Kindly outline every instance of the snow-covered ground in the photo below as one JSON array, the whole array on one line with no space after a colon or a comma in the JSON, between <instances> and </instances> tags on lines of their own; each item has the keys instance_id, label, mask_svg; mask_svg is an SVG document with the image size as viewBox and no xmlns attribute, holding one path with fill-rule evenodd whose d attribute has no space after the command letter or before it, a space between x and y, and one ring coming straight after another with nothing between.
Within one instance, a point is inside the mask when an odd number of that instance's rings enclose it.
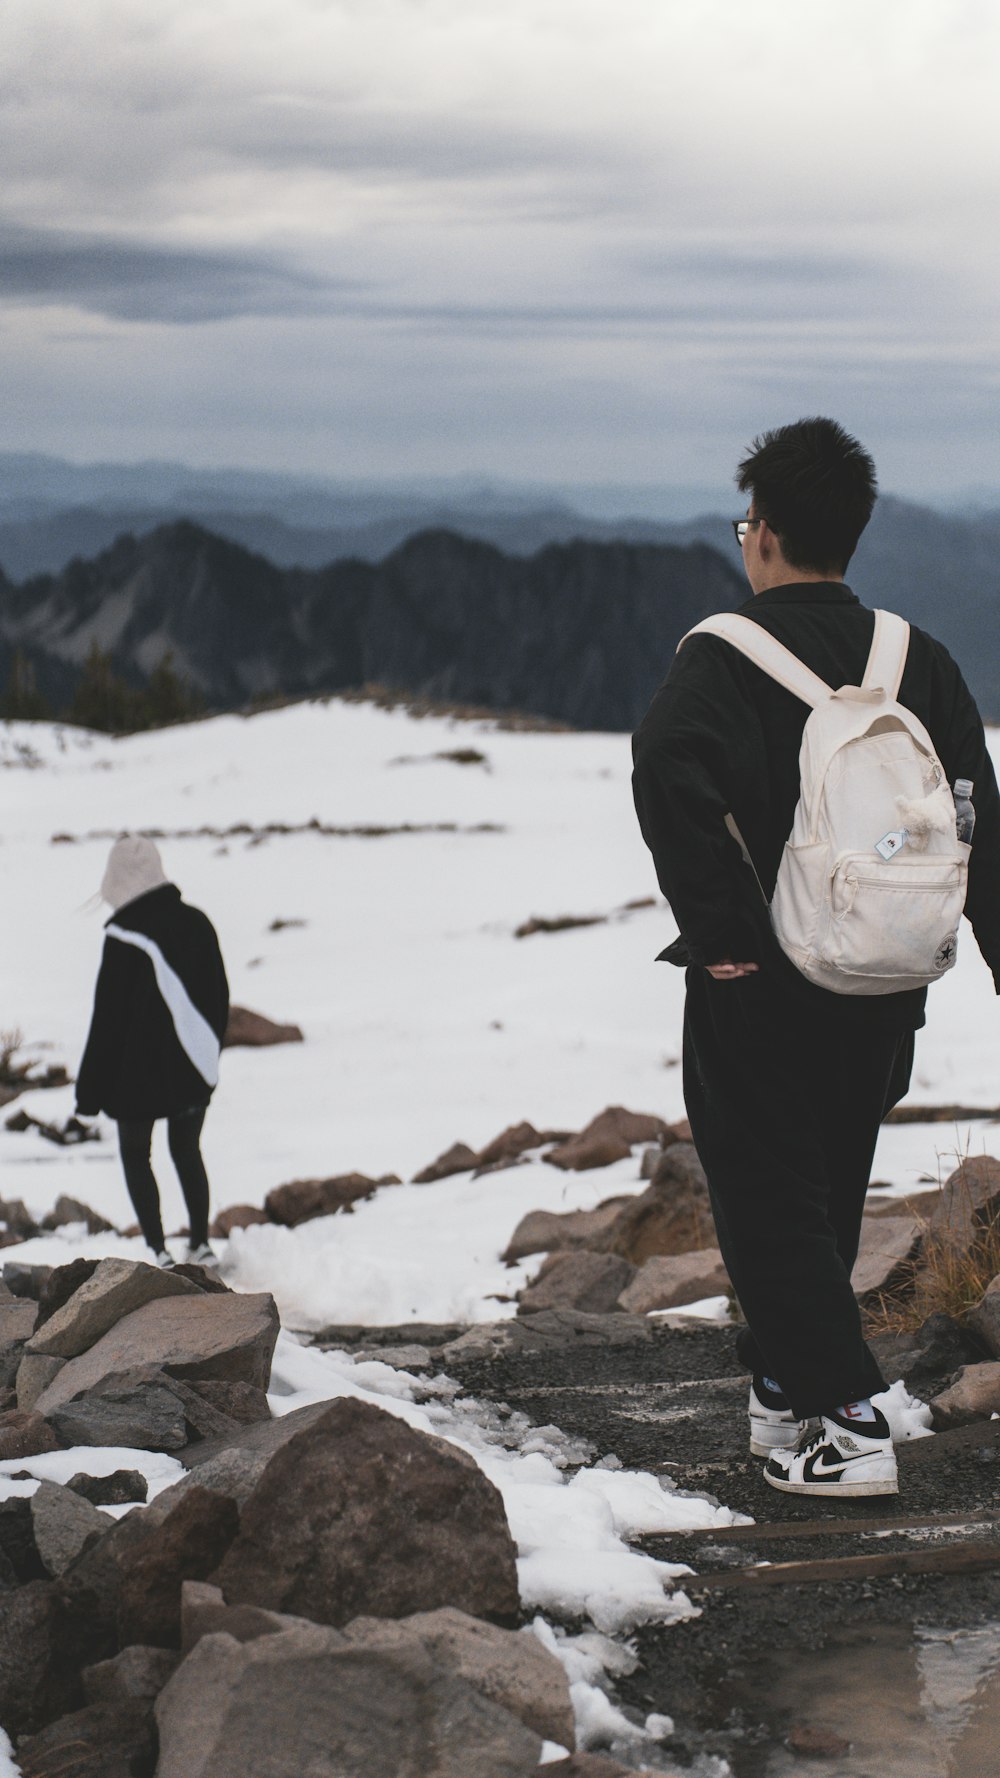
<instances>
[{"instance_id":1,"label":"snow-covered ground","mask_svg":"<svg viewBox=\"0 0 1000 1778\"><path fill-rule=\"evenodd\" d=\"M204 1138L215 1207L260 1203L276 1184L351 1171L411 1176L457 1138L476 1148L525 1117L539 1128L578 1128L609 1103L681 1118L680 1033L683 975L652 960L676 930L663 904L623 911L656 887L631 806L627 736L516 732L330 700L116 741L36 724L0 727L4 813L0 835L0 925L5 935L3 1029L23 1034L23 1054L75 1067L84 1041L101 942L101 911L88 904L100 882L111 837L123 830L158 829L167 873L218 925L236 1002L303 1027L305 1044L227 1052ZM656 1479L592 1465L578 1471L561 1441L527 1432L506 1446L488 1417L415 1379L299 1346L283 1333L275 1365L275 1410L346 1391L362 1392L471 1449L502 1490L520 1549L523 1598L553 1617L585 1614L595 1627L588 1641L557 1636L573 1682L582 1739L624 1732L591 1682L616 1659L600 1637L690 1610L665 1566L628 1550L626 1537L640 1529L729 1522L728 1509L671 1495ZM489 1176L385 1187L353 1213L286 1230L260 1226L234 1236L222 1258L235 1288L272 1290L289 1331L337 1323L492 1320L513 1313L512 1297L539 1260L506 1269L498 1256L526 1210L589 1208L606 1195L642 1189L636 1158L595 1174L566 1175L538 1160ZM967 930L956 970L931 994L930 1023L921 1037L911 1098L989 1106L1000 1102L1000 1021L990 977ZM109 1122L100 1119L101 1142L68 1149L0 1127L0 1192L41 1216L61 1192L82 1199L122 1228L132 1221ZM1000 1133L979 1122L884 1129L873 1176L901 1192L948 1174L958 1154L995 1147ZM17 1259L58 1263L82 1253L144 1256L140 1242L116 1236L86 1237L80 1225L16 1248ZM606 924L515 940L514 929L530 916L611 914ZM72 1111L72 1088L26 1093L12 1108L58 1124ZM154 1150L168 1231L184 1216L159 1129ZM8 1479L12 1468L62 1475L59 1456L0 1466L2 1492L32 1488ZM122 1454L75 1451L69 1469L117 1467ZM171 1459L151 1457L147 1470L153 1490L177 1473ZM359 826L419 830L360 838L319 831ZM476 746L487 762L463 765L438 755ZM271 824L295 830L267 835L228 831Z\"/></svg>"},{"instance_id":2,"label":"snow-covered ground","mask_svg":"<svg viewBox=\"0 0 1000 1778\"><path fill-rule=\"evenodd\" d=\"M608 1103L683 1116L679 1062L683 974L652 959L675 932L665 904L617 912L656 888L631 806L627 736L513 732L331 700L119 740L36 724L0 727L4 817L0 834L0 921L5 936L3 1028L22 1031L26 1053L75 1066L85 1037L105 911L88 905L100 882L110 840L86 835L157 828L167 871L219 927L235 1001L303 1027L306 1044L228 1052L204 1137L215 1206L261 1202L279 1182L354 1171L406 1179L459 1137L475 1148L523 1117L540 1128L578 1128ZM596 1175L566 1176L538 1161L492 1176L386 1189L355 1212L292 1232L262 1228L234 1238L226 1267L236 1285L272 1288L290 1324L495 1319L536 1261L509 1272L497 1257L524 1210L589 1208L600 1196L640 1188L634 1161ZM1000 1101L1000 1016L989 975L966 928L958 966L931 994L929 1027L921 1034L911 1098L991 1106ZM101 1119L102 1142L70 1150L0 1128L0 1191L41 1215L62 1192L84 1199L121 1228L132 1221L109 1123ZM885 1129L873 1175L901 1192L948 1174L958 1153L983 1151L1000 1135L980 1122ZM513 930L530 915L613 914L609 923L517 940ZM16 1107L58 1123L73 1109L71 1089L25 1094ZM157 1154L167 1231L184 1220L159 1127ZM330 827L456 828L343 838L308 829L311 820ZM67 1258L63 1236L23 1251L24 1259ZM268 837L218 832L274 823L300 830ZM487 764L463 765L437 755L473 746ZM72 1251L138 1251L104 1236Z\"/></svg>"}]
</instances>

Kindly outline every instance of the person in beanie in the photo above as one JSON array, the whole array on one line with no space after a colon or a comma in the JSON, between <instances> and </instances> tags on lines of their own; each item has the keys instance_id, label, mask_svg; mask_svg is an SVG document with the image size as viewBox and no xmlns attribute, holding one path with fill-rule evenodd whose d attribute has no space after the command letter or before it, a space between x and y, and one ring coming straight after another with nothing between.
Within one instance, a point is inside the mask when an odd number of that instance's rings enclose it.
<instances>
[{"instance_id":1,"label":"person in beanie","mask_svg":"<svg viewBox=\"0 0 1000 1778\"><path fill-rule=\"evenodd\" d=\"M141 836L126 836L114 842L99 894L115 911L108 922L89 1033L76 1084L76 1109L83 1118L103 1112L117 1122L125 1180L144 1238L162 1267L174 1264L165 1244L157 1185L150 1160L153 1122L166 1118L170 1153L179 1178L189 1216L189 1262L215 1263L208 1241L209 1185L199 1145L207 1107L218 1078L219 1056L230 1007L228 985L217 935L206 914L182 901L179 889L167 880L156 844Z\"/></svg>"},{"instance_id":2,"label":"person in beanie","mask_svg":"<svg viewBox=\"0 0 1000 1778\"><path fill-rule=\"evenodd\" d=\"M802 789L799 758L809 705L720 635L702 633L686 638L634 739L634 795L640 826L681 935L661 955L686 970L683 1060L685 1101L695 1145L704 1166L722 1255L746 1321L736 1347L752 1377L749 1405L750 1451L767 1459L764 1479L779 1490L828 1498L896 1493L898 1482L890 1425L876 1402L886 1383L865 1336L851 1281L880 1121L908 1089L916 1029L924 1024L925 988L854 996L807 979L779 944L768 914ZM739 615L836 691L862 685L877 621L844 582L847 566L877 498L874 464L864 448L832 420L817 416L763 434L740 465L736 481L749 506L734 528L751 592ZM978 710L955 662L935 638L910 625L897 701L924 725L948 784L973 781L976 817L964 909L1000 993L1000 798ZM874 830L870 854L887 857Z\"/></svg>"}]
</instances>

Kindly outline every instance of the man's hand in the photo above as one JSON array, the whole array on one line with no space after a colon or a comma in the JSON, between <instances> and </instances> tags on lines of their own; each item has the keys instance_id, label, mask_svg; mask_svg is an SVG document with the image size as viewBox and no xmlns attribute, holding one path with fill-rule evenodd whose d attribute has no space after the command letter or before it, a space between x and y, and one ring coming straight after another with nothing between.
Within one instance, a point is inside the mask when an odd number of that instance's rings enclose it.
<instances>
[{"instance_id":1,"label":"man's hand","mask_svg":"<svg viewBox=\"0 0 1000 1778\"><path fill-rule=\"evenodd\" d=\"M739 979L759 971L759 965L754 962L734 962L727 959L713 965L706 966L709 974L717 981L729 981Z\"/></svg>"}]
</instances>

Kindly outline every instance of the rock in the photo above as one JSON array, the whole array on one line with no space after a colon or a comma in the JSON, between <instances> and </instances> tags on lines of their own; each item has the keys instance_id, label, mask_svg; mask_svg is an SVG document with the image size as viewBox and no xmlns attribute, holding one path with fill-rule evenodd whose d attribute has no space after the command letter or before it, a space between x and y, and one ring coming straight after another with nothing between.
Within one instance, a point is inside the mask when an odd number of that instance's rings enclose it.
<instances>
[{"instance_id":1,"label":"rock","mask_svg":"<svg viewBox=\"0 0 1000 1778\"><path fill-rule=\"evenodd\" d=\"M657 1255L647 1260L618 1298L620 1307L634 1314L643 1314L726 1293L731 1286L718 1247L669 1256Z\"/></svg>"},{"instance_id":2,"label":"rock","mask_svg":"<svg viewBox=\"0 0 1000 1778\"><path fill-rule=\"evenodd\" d=\"M182 1582L206 1578L217 1569L239 1530L239 1510L231 1498L194 1485L178 1501L168 1515L132 1548L117 1593L117 1626L121 1644L134 1642L163 1647L180 1646Z\"/></svg>"},{"instance_id":3,"label":"rock","mask_svg":"<svg viewBox=\"0 0 1000 1778\"><path fill-rule=\"evenodd\" d=\"M927 1222L933 1210L940 1203L941 1189L937 1187L926 1191L882 1197L870 1187L866 1200L864 1214L866 1218L907 1214L917 1217L922 1224Z\"/></svg>"},{"instance_id":4,"label":"rock","mask_svg":"<svg viewBox=\"0 0 1000 1778\"><path fill-rule=\"evenodd\" d=\"M430 1369L432 1361L429 1348L414 1344L406 1346L362 1348L353 1355L357 1362L380 1362L394 1369L412 1372Z\"/></svg>"},{"instance_id":5,"label":"rock","mask_svg":"<svg viewBox=\"0 0 1000 1778\"><path fill-rule=\"evenodd\" d=\"M155 1706L161 1742L157 1778L228 1778L240 1772L257 1778L284 1778L307 1771L310 1778L379 1778L405 1773L408 1778L532 1778L542 1749L538 1736L459 1679L436 1672L428 1655L414 1650L394 1652L347 1645L325 1628L309 1625L240 1644L224 1634L202 1637L164 1689Z\"/></svg>"},{"instance_id":6,"label":"rock","mask_svg":"<svg viewBox=\"0 0 1000 1778\"><path fill-rule=\"evenodd\" d=\"M311 1618L318 1623L340 1625L358 1615L398 1616L452 1604L473 1615L507 1619L518 1611L515 1553L499 1493L467 1454L437 1438L414 1431L399 1418L354 1398L341 1398L276 1452L242 1510L239 1534L214 1577L230 1602L249 1602Z\"/></svg>"},{"instance_id":7,"label":"rock","mask_svg":"<svg viewBox=\"0 0 1000 1778\"><path fill-rule=\"evenodd\" d=\"M22 1778L135 1778L135 1774L153 1775L156 1759L156 1741L152 1702L95 1703L60 1719L19 1744L17 1757Z\"/></svg>"},{"instance_id":8,"label":"rock","mask_svg":"<svg viewBox=\"0 0 1000 1778\"><path fill-rule=\"evenodd\" d=\"M252 1425L273 1419L265 1390L253 1384L239 1380L207 1379L192 1380L186 1387L217 1413L238 1425Z\"/></svg>"},{"instance_id":9,"label":"rock","mask_svg":"<svg viewBox=\"0 0 1000 1778\"><path fill-rule=\"evenodd\" d=\"M21 1200L0 1200L0 1224L4 1225L8 1233L20 1240L30 1239L40 1232L39 1227Z\"/></svg>"},{"instance_id":10,"label":"rock","mask_svg":"<svg viewBox=\"0 0 1000 1778\"><path fill-rule=\"evenodd\" d=\"M371 1197L377 1188L377 1182L363 1175L352 1173L332 1178L294 1181L275 1188L266 1195L265 1204L271 1221L294 1228L307 1221L334 1214L358 1201Z\"/></svg>"},{"instance_id":11,"label":"rock","mask_svg":"<svg viewBox=\"0 0 1000 1778\"><path fill-rule=\"evenodd\" d=\"M243 1046L252 1047L262 1047L291 1042L300 1043L304 1041L302 1030L295 1024L277 1024L264 1016L248 1009L233 1005L230 1009L226 1031L223 1040L223 1047Z\"/></svg>"},{"instance_id":12,"label":"rock","mask_svg":"<svg viewBox=\"0 0 1000 1778\"><path fill-rule=\"evenodd\" d=\"M638 1266L657 1254L674 1254L705 1249L717 1243L705 1174L693 1145L678 1141L662 1154L647 1190L624 1204L614 1227L601 1238L601 1246Z\"/></svg>"},{"instance_id":13,"label":"rock","mask_svg":"<svg viewBox=\"0 0 1000 1778\"><path fill-rule=\"evenodd\" d=\"M12 1295L38 1301L41 1292L53 1270L52 1266L34 1265L16 1261L7 1261L3 1267L3 1281Z\"/></svg>"},{"instance_id":14,"label":"rock","mask_svg":"<svg viewBox=\"0 0 1000 1778\"><path fill-rule=\"evenodd\" d=\"M114 1232L114 1225L80 1201L61 1194L57 1199L53 1210L42 1219L42 1228L50 1231L76 1223L84 1222L89 1234L97 1234L107 1232Z\"/></svg>"},{"instance_id":15,"label":"rock","mask_svg":"<svg viewBox=\"0 0 1000 1778\"><path fill-rule=\"evenodd\" d=\"M263 1209L247 1205L234 1205L220 1211L215 1217L210 1230L212 1238L219 1239L227 1238L234 1229L244 1229L251 1226L269 1223L271 1219Z\"/></svg>"},{"instance_id":16,"label":"rock","mask_svg":"<svg viewBox=\"0 0 1000 1778\"><path fill-rule=\"evenodd\" d=\"M969 1157L950 1175L941 1191L939 1201L930 1218L926 1238L929 1245L965 1252L974 1245L985 1224L1000 1220L1000 1161L987 1155Z\"/></svg>"},{"instance_id":17,"label":"rock","mask_svg":"<svg viewBox=\"0 0 1000 1778\"><path fill-rule=\"evenodd\" d=\"M180 1450L195 1440L231 1433L236 1422L204 1399L197 1388L169 1375L153 1364L103 1376L97 1383L68 1402L47 1411L48 1421L64 1446L108 1446L169 1452Z\"/></svg>"},{"instance_id":18,"label":"rock","mask_svg":"<svg viewBox=\"0 0 1000 1778\"><path fill-rule=\"evenodd\" d=\"M25 1353L18 1367L16 1379L16 1396L19 1410L31 1410L44 1391L48 1388L65 1364L65 1360L47 1355Z\"/></svg>"},{"instance_id":19,"label":"rock","mask_svg":"<svg viewBox=\"0 0 1000 1778\"><path fill-rule=\"evenodd\" d=\"M93 1273L73 1293L63 1305L46 1318L28 1344L28 1351L69 1359L84 1352L128 1314L149 1302L171 1296L195 1294L198 1287L172 1270L163 1270L151 1264L109 1257L99 1262Z\"/></svg>"},{"instance_id":20,"label":"rock","mask_svg":"<svg viewBox=\"0 0 1000 1778\"><path fill-rule=\"evenodd\" d=\"M202 1483L219 1491L229 1493L242 1504L272 1458L290 1439L322 1419L330 1404L325 1400L296 1409L265 1423L237 1427L230 1435L189 1447L182 1455L182 1460L189 1469L195 1470ZM160 1499L177 1492L184 1484L179 1482ZM244 1487L245 1478L252 1475L252 1480Z\"/></svg>"},{"instance_id":21,"label":"rock","mask_svg":"<svg viewBox=\"0 0 1000 1778\"><path fill-rule=\"evenodd\" d=\"M33 1411L15 1408L0 1414L0 1461L25 1458L60 1449L59 1440L42 1416Z\"/></svg>"},{"instance_id":22,"label":"rock","mask_svg":"<svg viewBox=\"0 0 1000 1778\"><path fill-rule=\"evenodd\" d=\"M544 1158L563 1169L582 1170L610 1164L614 1160L625 1158L634 1143L653 1141L662 1137L669 1128L663 1120L655 1115L630 1112L625 1107L609 1107L595 1118L577 1135L549 1151ZM600 1154L608 1155L608 1159L594 1158Z\"/></svg>"},{"instance_id":23,"label":"rock","mask_svg":"<svg viewBox=\"0 0 1000 1778\"><path fill-rule=\"evenodd\" d=\"M310 1620L268 1610L251 1604L227 1605L221 1589L206 1582L184 1581L181 1590L181 1650L186 1655L204 1636L224 1633L239 1642L246 1642L290 1628L306 1626ZM347 1640L340 1632L330 1629L331 1647Z\"/></svg>"},{"instance_id":24,"label":"rock","mask_svg":"<svg viewBox=\"0 0 1000 1778\"><path fill-rule=\"evenodd\" d=\"M0 1552L15 1584L22 1585L30 1581L48 1578L35 1542L30 1497L12 1496L0 1501Z\"/></svg>"},{"instance_id":25,"label":"rock","mask_svg":"<svg viewBox=\"0 0 1000 1778\"><path fill-rule=\"evenodd\" d=\"M243 1295L228 1292L219 1296L201 1294L166 1297L151 1301L122 1318L86 1352L66 1362L34 1404L47 1418L53 1409L94 1388L104 1377L153 1362L171 1374L189 1380L204 1378L245 1381L266 1389L279 1322L273 1298L269 1294Z\"/></svg>"},{"instance_id":26,"label":"rock","mask_svg":"<svg viewBox=\"0 0 1000 1778\"><path fill-rule=\"evenodd\" d=\"M930 1402L935 1429L941 1429L968 1424L976 1420L989 1419L993 1413L1000 1413L1000 1362L982 1362L963 1367L951 1385Z\"/></svg>"},{"instance_id":27,"label":"rock","mask_svg":"<svg viewBox=\"0 0 1000 1778\"><path fill-rule=\"evenodd\" d=\"M42 1480L30 1500L34 1541L46 1573L53 1578L63 1574L92 1538L103 1537L110 1528L110 1521L105 1515L75 1492L49 1480Z\"/></svg>"},{"instance_id":28,"label":"rock","mask_svg":"<svg viewBox=\"0 0 1000 1778\"><path fill-rule=\"evenodd\" d=\"M86 1282L97 1269L100 1260L81 1257L51 1270L39 1293L39 1311L35 1329L36 1333L48 1319L69 1300L70 1296Z\"/></svg>"},{"instance_id":29,"label":"rock","mask_svg":"<svg viewBox=\"0 0 1000 1778\"><path fill-rule=\"evenodd\" d=\"M548 1151L543 1158L548 1162L566 1170L589 1170L606 1167L629 1157L631 1150L630 1144L622 1138L610 1132L606 1134L589 1136L584 1133L568 1142Z\"/></svg>"},{"instance_id":30,"label":"rock","mask_svg":"<svg viewBox=\"0 0 1000 1778\"><path fill-rule=\"evenodd\" d=\"M0 1388L8 1388L14 1384L25 1346L33 1329L37 1312L36 1305L29 1300L11 1297L0 1301Z\"/></svg>"},{"instance_id":31,"label":"rock","mask_svg":"<svg viewBox=\"0 0 1000 1778\"><path fill-rule=\"evenodd\" d=\"M478 1164L482 1167L489 1167L499 1162L512 1160L531 1148L539 1147L546 1138L529 1121L523 1121L507 1128L485 1146L478 1155Z\"/></svg>"},{"instance_id":32,"label":"rock","mask_svg":"<svg viewBox=\"0 0 1000 1778\"><path fill-rule=\"evenodd\" d=\"M502 1256L504 1263L511 1264L534 1253L572 1250L599 1241L615 1224L621 1207L630 1200L625 1197L615 1197L592 1210L561 1213L531 1211L522 1218Z\"/></svg>"},{"instance_id":33,"label":"rock","mask_svg":"<svg viewBox=\"0 0 1000 1778\"><path fill-rule=\"evenodd\" d=\"M194 1264L189 1261L177 1262L172 1269L172 1276L193 1283L202 1293L213 1294L233 1294L229 1286L223 1281L214 1267Z\"/></svg>"},{"instance_id":34,"label":"rock","mask_svg":"<svg viewBox=\"0 0 1000 1778\"><path fill-rule=\"evenodd\" d=\"M981 1341L990 1354L1000 1357L1000 1275L991 1282L977 1306L967 1317L968 1326Z\"/></svg>"},{"instance_id":35,"label":"rock","mask_svg":"<svg viewBox=\"0 0 1000 1778\"><path fill-rule=\"evenodd\" d=\"M88 1703L126 1704L131 1700L154 1700L179 1664L180 1657L176 1651L153 1646L130 1645L115 1657L85 1668L80 1677Z\"/></svg>"},{"instance_id":36,"label":"rock","mask_svg":"<svg viewBox=\"0 0 1000 1778\"><path fill-rule=\"evenodd\" d=\"M852 1273L852 1285L856 1296L861 1301L886 1293L910 1268L919 1250L922 1236L920 1226L911 1215L863 1218L859 1254Z\"/></svg>"},{"instance_id":37,"label":"rock","mask_svg":"<svg viewBox=\"0 0 1000 1778\"><path fill-rule=\"evenodd\" d=\"M102 1476L92 1476L80 1471L70 1479L66 1486L96 1506L141 1503L146 1501L148 1493L148 1480L141 1471L122 1468Z\"/></svg>"},{"instance_id":38,"label":"rock","mask_svg":"<svg viewBox=\"0 0 1000 1778\"><path fill-rule=\"evenodd\" d=\"M615 1255L580 1251L554 1255L545 1261L536 1279L518 1294L518 1315L528 1315L541 1309L562 1308L576 1309L590 1314L605 1314L614 1311L621 1295L635 1276L635 1268Z\"/></svg>"},{"instance_id":39,"label":"rock","mask_svg":"<svg viewBox=\"0 0 1000 1778\"><path fill-rule=\"evenodd\" d=\"M84 1663L113 1652L93 1618L80 1602L69 1597L62 1582L37 1579L8 1592L0 1592L0 1721L11 1737L33 1735L54 1719L78 1708L83 1701L79 1672Z\"/></svg>"},{"instance_id":40,"label":"rock","mask_svg":"<svg viewBox=\"0 0 1000 1778\"><path fill-rule=\"evenodd\" d=\"M939 1393L944 1384L965 1364L975 1362L984 1355L981 1345L960 1323L941 1310L930 1316L917 1331L900 1335L870 1336L868 1341L888 1382L901 1379L909 1392L926 1401Z\"/></svg>"},{"instance_id":41,"label":"rock","mask_svg":"<svg viewBox=\"0 0 1000 1778\"><path fill-rule=\"evenodd\" d=\"M567 1309L539 1310L520 1319L475 1326L444 1347L440 1355L442 1364L449 1370L491 1359L501 1353L524 1351L552 1350L569 1345L602 1346L643 1343L653 1340L652 1324L643 1319L618 1312L605 1315L595 1315Z\"/></svg>"},{"instance_id":42,"label":"rock","mask_svg":"<svg viewBox=\"0 0 1000 1778\"><path fill-rule=\"evenodd\" d=\"M436 1159L413 1177L413 1183L431 1183L462 1172L474 1170L479 1164L481 1156L462 1142L456 1142Z\"/></svg>"},{"instance_id":43,"label":"rock","mask_svg":"<svg viewBox=\"0 0 1000 1778\"><path fill-rule=\"evenodd\" d=\"M574 1718L567 1677L563 1666L530 1631L507 1631L450 1607L393 1621L370 1617L356 1618L345 1627L345 1638L356 1646L392 1648L423 1647L439 1669L458 1676L545 1739L569 1746L574 1738Z\"/></svg>"}]
</instances>

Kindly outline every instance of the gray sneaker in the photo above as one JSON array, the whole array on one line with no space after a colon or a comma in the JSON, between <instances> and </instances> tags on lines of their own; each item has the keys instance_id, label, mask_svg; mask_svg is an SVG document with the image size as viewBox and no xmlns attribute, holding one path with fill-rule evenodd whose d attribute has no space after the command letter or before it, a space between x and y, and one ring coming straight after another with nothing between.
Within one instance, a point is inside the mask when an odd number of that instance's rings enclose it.
<instances>
[{"instance_id":1,"label":"gray sneaker","mask_svg":"<svg viewBox=\"0 0 1000 1778\"><path fill-rule=\"evenodd\" d=\"M219 1262L211 1246L206 1242L195 1248L189 1247L186 1257L186 1263L214 1268Z\"/></svg>"},{"instance_id":2,"label":"gray sneaker","mask_svg":"<svg viewBox=\"0 0 1000 1778\"><path fill-rule=\"evenodd\" d=\"M176 1263L172 1255L164 1248L155 1253L154 1262L160 1269L173 1269Z\"/></svg>"}]
</instances>

